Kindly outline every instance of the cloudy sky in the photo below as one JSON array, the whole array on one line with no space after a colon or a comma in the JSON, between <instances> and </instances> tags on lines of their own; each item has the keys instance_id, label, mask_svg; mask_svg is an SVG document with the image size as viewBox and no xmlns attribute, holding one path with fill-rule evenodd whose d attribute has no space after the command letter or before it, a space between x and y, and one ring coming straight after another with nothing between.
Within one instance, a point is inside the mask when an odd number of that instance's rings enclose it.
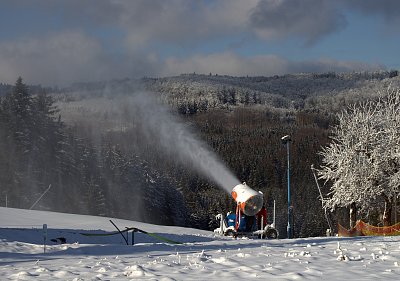
<instances>
[{"instance_id":1,"label":"cloudy sky","mask_svg":"<svg viewBox=\"0 0 400 281\"><path fill-rule=\"evenodd\" d=\"M400 68L399 48L400 44L400 1L394 0L91 0L0 0L0 82L14 83L18 76L22 76L26 83L49 85L65 85L79 81L93 81L116 78L149 76L153 77L168 76L184 73L214 73L232 75L271 75L304 72L351 71Z\"/></svg>"}]
</instances>

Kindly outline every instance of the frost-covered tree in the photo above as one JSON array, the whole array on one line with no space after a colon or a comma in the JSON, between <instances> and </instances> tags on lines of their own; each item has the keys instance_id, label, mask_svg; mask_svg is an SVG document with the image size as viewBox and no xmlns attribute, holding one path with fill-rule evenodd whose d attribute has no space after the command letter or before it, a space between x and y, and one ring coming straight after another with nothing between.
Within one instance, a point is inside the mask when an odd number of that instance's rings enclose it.
<instances>
[{"instance_id":1,"label":"frost-covered tree","mask_svg":"<svg viewBox=\"0 0 400 281\"><path fill-rule=\"evenodd\" d=\"M332 183L330 199L325 201L325 207L331 209L338 207L350 207L350 226L354 226L355 212L356 206L363 210L367 210L371 204L383 199L385 203L385 210L383 215L384 225L390 225L392 204L399 194L400 172L400 91L389 89L376 101L371 101L354 106L339 115L339 124L333 129L332 142L322 150L323 162L319 171L320 178Z\"/></svg>"}]
</instances>

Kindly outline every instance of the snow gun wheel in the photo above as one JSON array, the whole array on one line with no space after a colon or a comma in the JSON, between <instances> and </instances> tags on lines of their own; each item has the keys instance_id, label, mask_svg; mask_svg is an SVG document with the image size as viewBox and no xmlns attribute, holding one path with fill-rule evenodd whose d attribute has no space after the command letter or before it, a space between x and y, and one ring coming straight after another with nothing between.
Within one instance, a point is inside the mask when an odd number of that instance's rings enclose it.
<instances>
[{"instance_id":1,"label":"snow gun wheel","mask_svg":"<svg viewBox=\"0 0 400 281\"><path fill-rule=\"evenodd\" d=\"M236 237L236 233L231 229L230 229L225 232L225 236L232 237Z\"/></svg>"},{"instance_id":2,"label":"snow gun wheel","mask_svg":"<svg viewBox=\"0 0 400 281\"><path fill-rule=\"evenodd\" d=\"M265 235L267 239L276 239L278 238L278 234L276 230L277 229L269 229L266 231L266 235Z\"/></svg>"}]
</instances>

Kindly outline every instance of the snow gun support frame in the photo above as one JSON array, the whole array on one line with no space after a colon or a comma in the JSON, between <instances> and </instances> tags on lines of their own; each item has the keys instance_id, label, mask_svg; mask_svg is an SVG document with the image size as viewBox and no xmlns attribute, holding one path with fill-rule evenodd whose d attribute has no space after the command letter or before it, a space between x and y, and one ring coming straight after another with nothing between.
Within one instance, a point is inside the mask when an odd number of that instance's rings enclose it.
<instances>
[{"instance_id":1,"label":"snow gun support frame","mask_svg":"<svg viewBox=\"0 0 400 281\"><path fill-rule=\"evenodd\" d=\"M225 218L223 214L219 214L215 217L220 220L220 227L214 230L215 233L226 236L238 237L238 236L266 238L273 239L278 238L278 233L275 227L275 201L274 204L274 220L272 224L263 223L267 221L266 214L262 214L261 210L263 207L263 196L261 192L256 192L244 183L234 187L232 191L232 197L237 203L235 214L229 212Z\"/></svg>"}]
</instances>

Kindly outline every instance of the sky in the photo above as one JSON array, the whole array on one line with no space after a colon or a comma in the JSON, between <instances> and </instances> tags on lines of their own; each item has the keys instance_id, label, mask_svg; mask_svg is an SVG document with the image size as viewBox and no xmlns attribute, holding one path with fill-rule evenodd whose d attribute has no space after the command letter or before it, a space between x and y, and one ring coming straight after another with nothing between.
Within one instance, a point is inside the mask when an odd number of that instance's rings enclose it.
<instances>
[{"instance_id":1,"label":"sky","mask_svg":"<svg viewBox=\"0 0 400 281\"><path fill-rule=\"evenodd\" d=\"M20 75L26 83L48 85L68 85L75 82L106 80L122 78L161 77L190 73L242 76L267 76L306 72L391 70L400 68L400 60L397 49L400 44L400 1L394 0L199 0L50 0L0 0L0 82L13 84Z\"/></svg>"},{"instance_id":2,"label":"sky","mask_svg":"<svg viewBox=\"0 0 400 281\"><path fill-rule=\"evenodd\" d=\"M167 281L176 280L364 280L399 280L400 272L400 243L398 236L346 237L324 237L285 239L252 239L223 237L204 230L170 226L161 226L117 219L111 219L123 231L125 226L137 228L183 244L170 244L139 232L134 233L134 245L131 245L132 239L129 232L127 245L120 234L101 236L89 236L80 234L111 234L116 230L109 221L109 218L7 208L0 207L0 280L153 280ZM60 244L51 240L62 237L66 239L66 244ZM47 231L43 231L43 224L47 224Z\"/></svg>"}]
</instances>

